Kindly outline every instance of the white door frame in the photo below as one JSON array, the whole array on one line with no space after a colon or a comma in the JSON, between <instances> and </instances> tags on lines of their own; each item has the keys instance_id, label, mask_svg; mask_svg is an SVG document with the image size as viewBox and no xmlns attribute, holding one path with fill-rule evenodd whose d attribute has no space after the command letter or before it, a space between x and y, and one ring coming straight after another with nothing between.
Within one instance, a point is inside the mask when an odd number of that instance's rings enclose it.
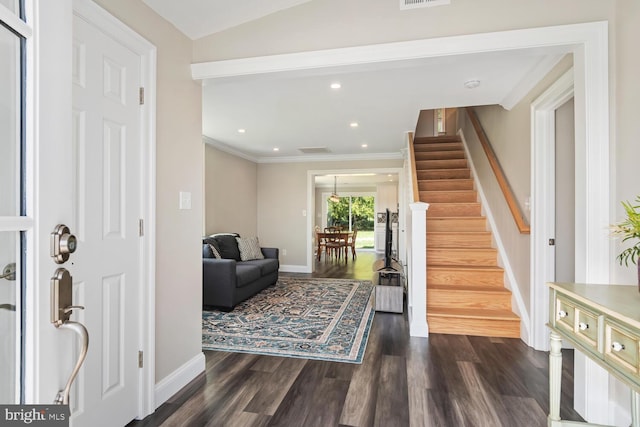
<instances>
[{"instance_id":1,"label":"white door frame","mask_svg":"<svg viewBox=\"0 0 640 427\"><path fill-rule=\"evenodd\" d=\"M140 110L141 136L142 144L140 177L142 182L140 206L144 216L144 237L140 257L142 261L141 272L141 287L139 297L141 304L138 319L140 328L139 347L144 353L144 363L139 375L140 392L138 399L138 415L140 419L155 411L155 303L155 176L156 168L155 155L156 151L155 140L156 102L155 98L156 86L156 47L92 1L88 0L73 0L73 13L101 30L110 37L116 40L141 57L141 85L144 89L144 102Z\"/></svg>"},{"instance_id":2,"label":"white door frame","mask_svg":"<svg viewBox=\"0 0 640 427\"><path fill-rule=\"evenodd\" d=\"M549 330L546 324L549 319L549 294L546 283L555 280L555 248L549 245L548 240L555 237L555 110L574 96L574 71L572 67L531 104L531 152L532 163L531 192L533 200L531 214L531 267L530 291L533 310L530 311L531 336L530 343L536 350L549 351Z\"/></svg>"},{"instance_id":3,"label":"white door frame","mask_svg":"<svg viewBox=\"0 0 640 427\"><path fill-rule=\"evenodd\" d=\"M531 104L532 173L531 254L531 280L530 285L532 308L530 313L531 325L531 345L538 350L549 351L549 331L546 324L549 320L549 292L546 283L555 280L555 247L549 245L548 240L555 237L555 219L556 215L555 196L555 111L574 96L574 68L563 75ZM608 283L608 265L605 269L601 264L610 262L608 256L604 256L591 272L587 270L589 252L596 252L596 248L584 248L590 239L600 240L601 250L608 253L608 242L602 241L604 225L608 222L600 222L598 226L590 220L589 210L590 192L597 194L609 194L609 177L593 173L605 182L594 182L593 178L588 180L590 174L599 170L588 163L591 156L603 150L605 157L600 162L608 161L608 143L598 147L598 140L585 141L585 111L575 108L576 173L575 178L576 199L575 204L576 211L585 215L576 215L576 240L575 277L577 282ZM574 407L587 421L609 424L609 374L576 351L574 370ZM607 204L603 200L600 214L608 214ZM608 217L599 219L608 221ZM583 256L579 256L580 249Z\"/></svg>"},{"instance_id":4,"label":"white door frame","mask_svg":"<svg viewBox=\"0 0 640 427\"><path fill-rule=\"evenodd\" d=\"M319 170L307 170L307 223L306 227L307 233L307 241L306 246L307 250L306 265L295 272L312 273L314 264L314 240L315 236L313 227L315 212L315 176L320 175L355 174L363 173L398 174L398 197L404 189L404 176L402 168L365 168L361 169L341 169ZM398 229L404 229L404 224L399 224ZM398 221L403 221L402 215ZM399 242L403 245L403 240ZM404 236L399 237L401 240Z\"/></svg>"},{"instance_id":5,"label":"white door frame","mask_svg":"<svg viewBox=\"0 0 640 427\"><path fill-rule=\"evenodd\" d=\"M156 50L154 46L90 0L61 0L54 2L46 0L32 0L27 3L28 14L34 21L35 42L28 46L34 59L36 80L32 88L28 88L29 99L33 99L33 106L27 110L34 116L28 128L28 146L36 147L28 159L28 167L35 171L34 190L33 210L36 224L34 233L27 236L29 247L34 248L26 254L33 279L27 282L26 307L27 312L25 366L25 393L27 402L49 404L57 392L61 381L57 372L43 372L52 366L60 366L53 350L60 344L55 329L49 322L49 278L53 270L48 252L49 242L42 237L53 228L40 219L40 210L55 211L50 217L68 218L67 200L54 202L38 188L41 179L38 164L47 161L47 153L72 139L71 126L72 19L74 14L91 23L141 57L141 83L145 89L145 102L140 111L142 147L140 176L142 184L140 206L144 216L146 230L141 249L141 282L140 297L141 305L138 315L140 326L139 345L145 356L139 379L138 417L142 418L155 411L155 173ZM58 184L72 186L67 181Z\"/></svg>"}]
</instances>

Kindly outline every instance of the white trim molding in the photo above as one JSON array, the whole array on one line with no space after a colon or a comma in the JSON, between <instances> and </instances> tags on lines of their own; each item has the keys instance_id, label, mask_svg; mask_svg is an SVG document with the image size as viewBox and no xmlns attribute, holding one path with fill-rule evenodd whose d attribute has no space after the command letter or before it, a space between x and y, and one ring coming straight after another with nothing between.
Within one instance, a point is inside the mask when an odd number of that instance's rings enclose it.
<instances>
[{"instance_id":1,"label":"white trim molding","mask_svg":"<svg viewBox=\"0 0 640 427\"><path fill-rule=\"evenodd\" d=\"M161 380L155 386L155 400L156 404L154 409L156 409L196 378L199 375L205 372L205 366L206 362L204 353L198 353L197 355Z\"/></svg>"}]
</instances>

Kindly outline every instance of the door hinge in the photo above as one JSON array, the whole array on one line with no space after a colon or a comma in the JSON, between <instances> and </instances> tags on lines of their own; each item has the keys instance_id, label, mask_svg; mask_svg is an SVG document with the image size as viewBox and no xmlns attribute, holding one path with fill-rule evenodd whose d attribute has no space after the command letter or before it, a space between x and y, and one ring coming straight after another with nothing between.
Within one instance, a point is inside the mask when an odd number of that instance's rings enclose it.
<instances>
[{"instance_id":1,"label":"door hinge","mask_svg":"<svg viewBox=\"0 0 640 427\"><path fill-rule=\"evenodd\" d=\"M143 219L139 219L139 235L140 237L144 236L144 221Z\"/></svg>"},{"instance_id":2,"label":"door hinge","mask_svg":"<svg viewBox=\"0 0 640 427\"><path fill-rule=\"evenodd\" d=\"M555 246L555 240L554 238L550 238L549 241L549 246Z\"/></svg>"},{"instance_id":3,"label":"door hinge","mask_svg":"<svg viewBox=\"0 0 640 427\"><path fill-rule=\"evenodd\" d=\"M139 90L139 103L140 105L144 105L145 97L144 99L145 94L144 87L140 87Z\"/></svg>"},{"instance_id":4,"label":"door hinge","mask_svg":"<svg viewBox=\"0 0 640 427\"><path fill-rule=\"evenodd\" d=\"M139 368L143 368L143 351L139 351L138 354L138 366Z\"/></svg>"}]
</instances>

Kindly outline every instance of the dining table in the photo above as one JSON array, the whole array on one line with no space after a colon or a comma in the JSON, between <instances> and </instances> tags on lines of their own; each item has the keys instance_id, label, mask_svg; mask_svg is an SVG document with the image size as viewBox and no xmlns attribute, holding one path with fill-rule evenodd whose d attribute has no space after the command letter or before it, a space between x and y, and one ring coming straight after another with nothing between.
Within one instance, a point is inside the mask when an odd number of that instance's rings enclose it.
<instances>
[{"instance_id":1,"label":"dining table","mask_svg":"<svg viewBox=\"0 0 640 427\"><path fill-rule=\"evenodd\" d=\"M321 247L323 246L323 242L325 242L329 239L334 239L345 243L340 247L340 251L344 251L345 263L348 259L347 254L347 248L346 243L351 236L353 236L353 231L339 231L335 232L316 232L317 256L317 260L321 260L321 253L322 255Z\"/></svg>"}]
</instances>

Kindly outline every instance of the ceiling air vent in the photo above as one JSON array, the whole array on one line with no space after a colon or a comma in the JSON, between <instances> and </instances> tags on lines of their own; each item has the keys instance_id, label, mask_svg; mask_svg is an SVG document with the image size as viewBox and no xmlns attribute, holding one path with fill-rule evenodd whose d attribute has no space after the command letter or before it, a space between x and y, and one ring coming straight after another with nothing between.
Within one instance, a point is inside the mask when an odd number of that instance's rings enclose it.
<instances>
[{"instance_id":1,"label":"ceiling air vent","mask_svg":"<svg viewBox=\"0 0 640 427\"><path fill-rule=\"evenodd\" d=\"M415 8L430 7L450 4L451 0L400 0L400 10L414 9Z\"/></svg>"},{"instance_id":2,"label":"ceiling air vent","mask_svg":"<svg viewBox=\"0 0 640 427\"><path fill-rule=\"evenodd\" d=\"M306 154L321 154L328 153L331 151L326 147L306 147L302 148L297 149Z\"/></svg>"}]
</instances>

